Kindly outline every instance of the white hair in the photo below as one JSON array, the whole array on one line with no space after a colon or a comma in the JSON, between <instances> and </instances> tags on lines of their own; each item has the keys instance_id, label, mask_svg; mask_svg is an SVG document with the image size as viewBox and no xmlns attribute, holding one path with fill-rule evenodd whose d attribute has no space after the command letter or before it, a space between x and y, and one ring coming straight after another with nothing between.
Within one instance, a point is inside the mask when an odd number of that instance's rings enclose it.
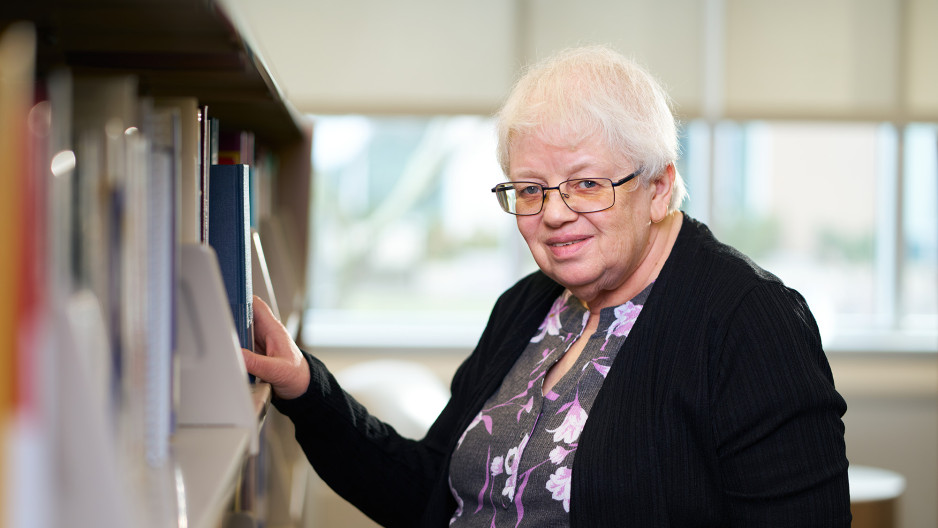
<instances>
[{"instance_id":1,"label":"white hair","mask_svg":"<svg viewBox=\"0 0 938 528\"><path fill-rule=\"evenodd\" d=\"M609 149L623 160L630 160L635 167L642 169L641 180L644 185L656 180L678 157L677 127L666 93L652 76L635 62L604 46L588 46L564 51L530 67L517 82L497 115L497 157L504 174L509 175L509 155L513 143L525 135L535 133L558 143L561 139L578 141L599 134ZM686 187L675 166L675 180L668 211L677 210L686 196Z\"/></svg>"}]
</instances>

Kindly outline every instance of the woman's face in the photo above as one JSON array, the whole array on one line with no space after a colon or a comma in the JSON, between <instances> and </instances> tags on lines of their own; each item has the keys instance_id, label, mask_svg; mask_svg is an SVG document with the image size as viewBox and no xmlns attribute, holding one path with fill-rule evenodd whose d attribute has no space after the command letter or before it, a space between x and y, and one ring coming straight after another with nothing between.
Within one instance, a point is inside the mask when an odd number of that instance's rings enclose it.
<instances>
[{"instance_id":1,"label":"woman's face","mask_svg":"<svg viewBox=\"0 0 938 528\"><path fill-rule=\"evenodd\" d=\"M602 211L590 213L576 213L566 206L556 191L548 191L542 211L538 215L516 217L518 227L539 267L549 276L572 291L579 299L591 305L607 297L615 297L616 290L622 287L647 256L650 246L650 229L649 222L655 185L647 186L626 184L617 188L614 207ZM606 178L616 182L637 169L628 161L617 166L611 153L602 142L593 136L574 145L561 146L549 143L537 135L525 135L512 145L509 159L510 181L535 181L551 188L570 178Z\"/></svg>"}]
</instances>

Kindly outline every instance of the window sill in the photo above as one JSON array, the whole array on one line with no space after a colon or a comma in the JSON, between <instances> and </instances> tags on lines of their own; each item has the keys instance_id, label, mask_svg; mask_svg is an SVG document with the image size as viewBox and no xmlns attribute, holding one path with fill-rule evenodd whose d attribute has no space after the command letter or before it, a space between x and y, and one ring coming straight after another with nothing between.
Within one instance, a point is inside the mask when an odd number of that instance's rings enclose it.
<instances>
[{"instance_id":1,"label":"window sill","mask_svg":"<svg viewBox=\"0 0 938 528\"><path fill-rule=\"evenodd\" d=\"M301 340L304 346L314 349L359 350L367 352L405 350L412 352L450 350L460 353L466 353L474 348L485 326L486 317L472 314L417 314L411 313L391 314L384 312L366 313L354 313L334 311L307 311L303 320Z\"/></svg>"},{"instance_id":2,"label":"window sill","mask_svg":"<svg viewBox=\"0 0 938 528\"><path fill-rule=\"evenodd\" d=\"M370 352L405 350L410 352L451 350L463 354L474 348L485 326L485 316L470 314L423 314L353 313L334 311L307 311L304 318L301 340L304 346L314 349L327 349L351 351L358 350ZM879 330L830 332L822 337L828 354L938 354L938 329L921 330Z\"/></svg>"}]
</instances>

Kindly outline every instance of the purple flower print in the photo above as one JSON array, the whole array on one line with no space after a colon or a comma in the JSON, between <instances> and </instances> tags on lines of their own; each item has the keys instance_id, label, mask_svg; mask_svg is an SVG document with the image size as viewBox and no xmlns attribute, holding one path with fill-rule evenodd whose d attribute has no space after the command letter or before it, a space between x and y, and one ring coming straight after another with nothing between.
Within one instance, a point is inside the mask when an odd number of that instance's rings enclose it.
<instances>
[{"instance_id":1,"label":"purple flower print","mask_svg":"<svg viewBox=\"0 0 938 528\"><path fill-rule=\"evenodd\" d=\"M558 413L567 410L567 413L561 425L554 429L546 429L546 431L554 433L553 442L563 442L570 444L576 442L584 426L588 416L586 412L581 406L577 396L573 401L561 407Z\"/></svg>"},{"instance_id":2,"label":"purple flower print","mask_svg":"<svg viewBox=\"0 0 938 528\"><path fill-rule=\"evenodd\" d=\"M501 389L486 402L469 427L473 432L466 437L465 444L472 443L471 449L453 454L454 482L459 485L458 492L453 491L457 509L456 526L464 520L471 526L526 526L538 523L524 512L536 504L556 512L569 514L572 491L572 470L579 442L594 400L640 314L647 292L620 306L603 309L601 326L587 336L590 313L587 306L567 291L554 300L548 315L544 317L535 337L528 343ZM545 392L544 381L550 368L579 338L589 342L568 376ZM478 456L487 449L487 458Z\"/></svg>"},{"instance_id":3,"label":"purple flower print","mask_svg":"<svg viewBox=\"0 0 938 528\"><path fill-rule=\"evenodd\" d=\"M534 343L540 342L547 335L558 335L561 328L560 314L566 309L565 305L570 292L567 292L556 300L553 304L547 316L538 329L542 331L530 341Z\"/></svg>"},{"instance_id":4,"label":"purple flower print","mask_svg":"<svg viewBox=\"0 0 938 528\"><path fill-rule=\"evenodd\" d=\"M522 413L530 413L533 409L534 398L531 396L526 404L520 407L516 417L516 421L520 422Z\"/></svg>"},{"instance_id":5,"label":"purple flower print","mask_svg":"<svg viewBox=\"0 0 938 528\"><path fill-rule=\"evenodd\" d=\"M612 336L627 336L632 328L641 311L643 305L636 305L631 302L628 302L623 305L619 306L614 309L614 314L616 319L610 326L607 331L606 340L601 350L605 350L606 345Z\"/></svg>"},{"instance_id":6,"label":"purple flower print","mask_svg":"<svg viewBox=\"0 0 938 528\"><path fill-rule=\"evenodd\" d=\"M572 470L564 466L560 466L550 477L546 485L546 489L551 492L552 499L562 501L564 510L569 513L570 494Z\"/></svg>"},{"instance_id":7,"label":"purple flower print","mask_svg":"<svg viewBox=\"0 0 938 528\"><path fill-rule=\"evenodd\" d=\"M498 456L493 458L490 468L491 474L492 476L496 476L500 475L503 471L504 467L504 457Z\"/></svg>"},{"instance_id":8,"label":"purple flower print","mask_svg":"<svg viewBox=\"0 0 938 528\"><path fill-rule=\"evenodd\" d=\"M486 474L485 482L484 483L478 494L477 501L477 507L474 513L477 513L483 509L484 505L483 501L485 496L485 493L489 486L490 479L488 474ZM489 446L487 454L487 458L485 464L488 470L491 468L490 462L491 454L491 446Z\"/></svg>"},{"instance_id":9,"label":"purple flower print","mask_svg":"<svg viewBox=\"0 0 938 528\"><path fill-rule=\"evenodd\" d=\"M600 360L608 360L608 357L598 358L594 359L590 362L597 372L604 378L606 377L611 367L610 366L599 363Z\"/></svg>"},{"instance_id":10,"label":"purple flower print","mask_svg":"<svg viewBox=\"0 0 938 528\"><path fill-rule=\"evenodd\" d=\"M474 427L480 423L484 424L487 431L491 436L492 432L492 418L480 412L472 421L465 431L463 433L457 442L457 448L460 447L466 436Z\"/></svg>"},{"instance_id":11,"label":"purple flower print","mask_svg":"<svg viewBox=\"0 0 938 528\"><path fill-rule=\"evenodd\" d=\"M545 460L524 472L522 482L517 486L517 490L514 502L516 507L517 519L516 527L520 524L524 516L524 506L522 497L532 474L538 467L547 462Z\"/></svg>"},{"instance_id":12,"label":"purple flower print","mask_svg":"<svg viewBox=\"0 0 938 528\"><path fill-rule=\"evenodd\" d=\"M542 356L540 360L535 364L530 374L532 376L536 379L544 375L544 372L539 372L554 351L554 350L549 348L545 348L542 352ZM531 385L529 382L529 389Z\"/></svg>"},{"instance_id":13,"label":"purple flower print","mask_svg":"<svg viewBox=\"0 0 938 528\"><path fill-rule=\"evenodd\" d=\"M575 450L573 449L568 450L558 444L549 454L549 459L553 464L558 465L562 463L568 454L572 453Z\"/></svg>"},{"instance_id":14,"label":"purple flower print","mask_svg":"<svg viewBox=\"0 0 938 528\"><path fill-rule=\"evenodd\" d=\"M519 445L510 449L505 457L504 462L505 471L508 476L506 480L505 485L502 491L502 495L507 497L510 501L514 500L515 489L517 482L518 468L523 451L529 439L529 435L525 434Z\"/></svg>"}]
</instances>

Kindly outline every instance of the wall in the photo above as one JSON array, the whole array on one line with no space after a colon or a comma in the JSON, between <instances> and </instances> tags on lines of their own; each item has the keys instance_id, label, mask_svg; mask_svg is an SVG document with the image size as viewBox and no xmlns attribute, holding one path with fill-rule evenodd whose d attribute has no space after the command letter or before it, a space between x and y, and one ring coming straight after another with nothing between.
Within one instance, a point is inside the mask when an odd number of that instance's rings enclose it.
<instances>
[{"instance_id":1,"label":"wall","mask_svg":"<svg viewBox=\"0 0 938 528\"><path fill-rule=\"evenodd\" d=\"M847 453L851 464L881 467L900 472L907 480L907 488L900 501L899 518L901 528L932 528L938 525L938 440L938 358L933 354L914 355L860 354L838 353L830 357L837 387L849 404L845 417Z\"/></svg>"},{"instance_id":2,"label":"wall","mask_svg":"<svg viewBox=\"0 0 938 528\"><path fill-rule=\"evenodd\" d=\"M288 98L303 112L488 113L496 109L522 64L561 48L579 44L607 43L645 63L662 81L674 99L680 116L779 117L854 119L938 119L938 62L933 59L938 45L938 0L786 0L579 0L453 0L445 2L430 0L351 0L340 2L325 0L226 0L239 20L246 25Z\"/></svg>"}]
</instances>

